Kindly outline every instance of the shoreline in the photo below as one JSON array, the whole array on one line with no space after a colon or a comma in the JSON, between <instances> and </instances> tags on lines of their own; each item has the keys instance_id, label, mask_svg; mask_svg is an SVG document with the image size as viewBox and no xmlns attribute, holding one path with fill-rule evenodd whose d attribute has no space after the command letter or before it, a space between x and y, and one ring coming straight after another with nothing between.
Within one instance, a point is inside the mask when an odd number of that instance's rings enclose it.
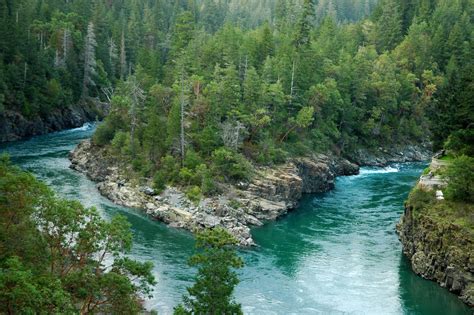
<instances>
[{"instance_id":1,"label":"shoreline","mask_svg":"<svg viewBox=\"0 0 474 315\"><path fill-rule=\"evenodd\" d=\"M462 301L470 307L474 307L474 235L470 229L455 221L456 217L451 214L442 212L455 205L449 201L435 199L435 191L443 188L445 184L437 175L429 179L422 175L414 188L405 204L405 209L396 227L398 237L402 245L403 253L410 263L412 271L422 278L436 282L442 287L459 296ZM429 168L433 170L438 161L434 158Z\"/></svg>"},{"instance_id":2,"label":"shoreline","mask_svg":"<svg viewBox=\"0 0 474 315\"><path fill-rule=\"evenodd\" d=\"M191 230L221 226L228 230L239 242L241 246L255 246L250 231L251 226L262 226L266 222L275 220L298 207L299 201L304 194L327 192L333 189L335 177L355 175L359 173L359 166L343 158L319 154L301 158L294 158L284 164L271 167L258 167L252 180L248 183L240 183L236 185L225 184L220 195L204 198L197 204L192 203L178 187L168 187L159 195L154 193L149 180L139 183L127 177L127 166L122 165L107 154L106 149L94 146L89 139L81 142L70 154L71 168L87 175L96 185L101 194L116 204L137 209L146 213L154 219L161 221L173 227ZM428 151L418 150L408 146L404 153L397 148L398 152L389 154L385 153L378 157L366 153L367 161L363 166L381 166L381 162L385 161L386 165L397 162L420 161L426 159Z\"/></svg>"},{"instance_id":3,"label":"shoreline","mask_svg":"<svg viewBox=\"0 0 474 315\"><path fill-rule=\"evenodd\" d=\"M62 108L54 109L48 117L37 116L34 118L27 118L20 113L15 111L7 110L0 114L0 143L6 143L16 141L27 140L33 137L80 127L87 123L102 119L107 113L109 109L109 104L96 101L92 101L82 104L69 105Z\"/></svg>"}]
</instances>

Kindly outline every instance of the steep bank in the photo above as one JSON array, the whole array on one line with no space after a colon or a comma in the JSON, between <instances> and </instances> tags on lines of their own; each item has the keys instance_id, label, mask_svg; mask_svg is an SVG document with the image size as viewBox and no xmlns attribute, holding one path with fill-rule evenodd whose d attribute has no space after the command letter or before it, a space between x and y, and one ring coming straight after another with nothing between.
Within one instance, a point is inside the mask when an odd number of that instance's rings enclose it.
<instances>
[{"instance_id":1,"label":"steep bank","mask_svg":"<svg viewBox=\"0 0 474 315\"><path fill-rule=\"evenodd\" d=\"M47 133L82 126L83 124L103 117L107 111L107 104L96 102L90 102L88 103L75 105L53 110L44 117L38 116L31 118L27 118L18 112L7 110L0 114L0 142L15 141L33 136L47 134Z\"/></svg>"},{"instance_id":2,"label":"steep bank","mask_svg":"<svg viewBox=\"0 0 474 315\"><path fill-rule=\"evenodd\" d=\"M237 185L226 185L220 188L224 193L214 197L203 198L198 204L192 203L179 188L169 187L160 195L156 195L150 187L150 183L144 179L141 183L127 177L128 166L122 165L107 153L105 149L93 146L90 141L86 140L78 145L70 154L71 168L87 174L88 177L97 182L97 186L101 194L118 204L143 210L154 218L176 227L192 230L199 228L220 225L224 227L238 239L241 245L248 246L254 244L250 232L250 226L261 225L268 220L274 220L297 206L302 194L324 192L333 188L335 176L352 175L357 174L359 170L358 166L343 159L319 155L304 158L294 159L285 164L270 168L258 168L253 179L250 183L241 183Z\"/></svg>"},{"instance_id":3,"label":"steep bank","mask_svg":"<svg viewBox=\"0 0 474 315\"><path fill-rule=\"evenodd\" d=\"M410 260L413 271L424 278L435 281L457 295L468 305L474 306L474 207L470 204L440 200L435 197L435 191L445 184L435 180L427 181L426 176L422 176L420 182L411 193L405 205L405 212L396 228L405 254Z\"/></svg>"},{"instance_id":4,"label":"steep bank","mask_svg":"<svg viewBox=\"0 0 474 315\"><path fill-rule=\"evenodd\" d=\"M382 167L392 163L401 163L419 161L426 161L430 159L433 154L431 144L428 140L420 144L413 144L393 145L389 147L382 147L371 149L359 149L350 156L350 160L359 165L370 166L375 166Z\"/></svg>"}]
</instances>

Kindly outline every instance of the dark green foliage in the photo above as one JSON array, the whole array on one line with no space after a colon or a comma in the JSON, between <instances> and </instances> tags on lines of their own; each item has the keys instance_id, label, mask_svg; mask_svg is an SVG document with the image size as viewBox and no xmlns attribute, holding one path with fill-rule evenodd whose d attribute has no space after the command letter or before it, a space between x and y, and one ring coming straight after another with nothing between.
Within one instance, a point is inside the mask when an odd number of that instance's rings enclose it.
<instances>
[{"instance_id":1,"label":"dark green foliage","mask_svg":"<svg viewBox=\"0 0 474 315\"><path fill-rule=\"evenodd\" d=\"M380 16L377 20L376 26L376 30L374 34L374 40L377 46L377 49L381 52L395 48L397 44L399 44L402 39L402 32L403 22L402 17L399 6L396 0L383 0L381 3L381 9L382 11Z\"/></svg>"},{"instance_id":2,"label":"dark green foliage","mask_svg":"<svg viewBox=\"0 0 474 315\"><path fill-rule=\"evenodd\" d=\"M219 193L222 182L251 181L254 164L269 165L284 162L290 157L329 151L350 157L360 148L375 149L396 144L417 143L431 139L436 149L441 148L447 139L446 148L458 157L449 172L448 198L472 201L474 54L472 17L473 3L469 0L384 0L380 1L304 0L297 5L289 0L95 1L52 1L24 0L0 2L0 115L8 111L19 112L29 119L45 116L90 96L111 103L110 113L93 136L94 143L106 147L114 158L132 167L132 176L150 178L156 191L163 191L167 184L182 186L189 199L196 203L204 196ZM0 260L2 271L1 311L13 313L30 312L36 306L45 312L66 313L88 299L86 307L104 313L138 312L137 291L146 294L150 265L137 264L120 257L109 271L94 275L90 270L102 270L92 254L91 246L112 234L121 254L129 248L129 235L124 220L113 221L114 225L101 221L94 209L85 209L77 203L56 199L51 192L29 175L11 167L4 161L0 169L0 208L2 212L0 236ZM237 281L229 266L237 267L236 257L228 247L234 242L220 232L215 232L230 243L215 245L213 235L204 235L198 243L204 252L195 262L206 277L215 266L225 281L207 288L200 277L188 301L175 312L208 313L209 300L202 290L220 289L221 300L213 309L215 313L240 313L240 308L229 299ZM62 255L63 248L48 248L52 236L35 228L35 224L53 223L65 230L78 231L80 221L89 227L80 249L91 255L83 266L64 276L56 269L77 258ZM415 205L434 200L432 195L416 191L412 197ZM216 257L231 259L225 267L212 260ZM136 275L145 281L139 284L128 280L129 275ZM5 286L19 288L7 293ZM96 302L105 296L110 303ZM30 218L40 214L36 222Z\"/></svg>"},{"instance_id":3,"label":"dark green foliage","mask_svg":"<svg viewBox=\"0 0 474 315\"><path fill-rule=\"evenodd\" d=\"M470 127L472 128L458 130L454 132L449 136L447 141L445 145L445 149L457 155L466 155L472 157L474 156L474 128Z\"/></svg>"},{"instance_id":4,"label":"dark green foliage","mask_svg":"<svg viewBox=\"0 0 474 315\"><path fill-rule=\"evenodd\" d=\"M225 148L221 148L213 152L212 156L213 168L213 172L218 176L222 176L230 180L246 180L250 179L252 166L241 154L234 152Z\"/></svg>"},{"instance_id":5,"label":"dark green foliage","mask_svg":"<svg viewBox=\"0 0 474 315\"><path fill-rule=\"evenodd\" d=\"M188 288L188 292L189 296L184 296L184 303L175 308L175 314L242 314L241 306L234 301L232 296L234 288L239 282L237 275L233 269L243 267L243 260L237 255L235 248L237 240L222 228L218 227L211 230L207 230L197 233L196 238L196 247L199 252L190 258L189 265L198 267L198 272L193 286Z\"/></svg>"},{"instance_id":6,"label":"dark green foliage","mask_svg":"<svg viewBox=\"0 0 474 315\"><path fill-rule=\"evenodd\" d=\"M420 212L424 210L422 209L429 208L432 203L435 202L435 196L433 191L426 191L422 189L416 188L412 190L410 194L407 202L409 206L413 207L414 212Z\"/></svg>"},{"instance_id":7,"label":"dark green foliage","mask_svg":"<svg viewBox=\"0 0 474 315\"><path fill-rule=\"evenodd\" d=\"M2 312L19 313L35 313L39 311L44 311L53 310L63 312L74 312L71 296L63 287L60 280L48 275L37 274L34 269L24 266L18 256L12 256L4 261L0 269L0 303Z\"/></svg>"},{"instance_id":8,"label":"dark green foliage","mask_svg":"<svg viewBox=\"0 0 474 315\"><path fill-rule=\"evenodd\" d=\"M44 185L28 174L11 165L7 158L3 156L0 161L0 313L7 313L119 313L136 314L142 309L140 299L149 295L152 286L155 282L151 272L152 264L133 261L125 256L132 246L132 237L129 224L124 217L118 216L107 222L102 219L95 208L84 208L79 202L59 199Z\"/></svg>"},{"instance_id":9,"label":"dark green foliage","mask_svg":"<svg viewBox=\"0 0 474 315\"><path fill-rule=\"evenodd\" d=\"M381 0L371 19L351 24L338 23L343 15L350 21L350 6L338 1L303 1L301 6L293 6L288 1L275 1L276 23L252 23L249 18L239 17L231 3L209 1L193 1L182 5L144 8L134 2L126 6L130 15L118 16L114 6L105 20L116 18L127 21L125 31L113 24L95 22L98 30L110 28L117 56L98 60L98 65L102 64L109 83L115 85L110 114L98 129L93 139L96 144L110 146L110 152L133 166L137 176L155 177L156 189L161 190L168 184L199 188L204 196L216 193L220 181L250 180L252 163L267 165L284 162L289 156L331 151L350 157L361 147L371 149L398 144L425 142L431 136L437 150L453 131L449 146L470 155L472 120L472 48L472 22L468 17L473 8L469 1L423 1L419 3L399 0ZM50 96L56 100L62 97L57 85L64 82L51 77L46 82ZM357 10L352 16L368 16L374 5L373 0L353 5ZM112 66L119 68L123 58L129 67L120 80L118 72L111 78ZM108 51L98 41L97 56L105 56ZM259 7L256 2L248 1L244 10ZM124 33L124 55L120 52L122 30ZM34 112L35 108L29 105L25 112ZM93 19L98 20L103 12L99 11ZM166 30L172 36L165 42ZM248 30L242 25L254 25Z\"/></svg>"},{"instance_id":10,"label":"dark green foliage","mask_svg":"<svg viewBox=\"0 0 474 315\"><path fill-rule=\"evenodd\" d=\"M310 41L310 32L312 28L314 21L314 11L315 13L314 4L314 0L303 0L303 9L297 26L295 40L295 45L299 47L300 46L308 45Z\"/></svg>"},{"instance_id":11,"label":"dark green foliage","mask_svg":"<svg viewBox=\"0 0 474 315\"><path fill-rule=\"evenodd\" d=\"M227 1L199 0L170 3L165 1L87 2L82 1L50 2L47 6L36 0L13 1L10 10L0 8L0 112L17 111L29 118L44 116L78 101L82 95L111 101L110 113L92 138L95 144L109 147L111 153L132 167L138 177L155 177L156 189L163 189L165 184L199 187L204 195L215 194L220 181L249 180L252 163L267 165L284 162L289 156L331 151L350 157L361 147L372 149L387 145L424 142L431 136L435 149L439 149L452 133L448 147L462 154L472 155L473 92L474 50L472 38L472 1L431 1L385 0L381 1L305 0L296 5L290 1L231 0Z\"/></svg>"},{"instance_id":12,"label":"dark green foliage","mask_svg":"<svg viewBox=\"0 0 474 315\"><path fill-rule=\"evenodd\" d=\"M444 175L448 181L448 185L446 191L446 197L451 200L456 201L461 201L469 203L474 203L474 157L469 157L463 155L453 160L448 167Z\"/></svg>"},{"instance_id":13,"label":"dark green foliage","mask_svg":"<svg viewBox=\"0 0 474 315\"><path fill-rule=\"evenodd\" d=\"M115 130L111 128L110 124L106 123L103 123L98 126L93 136L92 141L96 144L100 146L103 146L109 144L112 140L116 138L119 139L119 137L115 134ZM114 143L117 143L118 139L117 141Z\"/></svg>"}]
</instances>

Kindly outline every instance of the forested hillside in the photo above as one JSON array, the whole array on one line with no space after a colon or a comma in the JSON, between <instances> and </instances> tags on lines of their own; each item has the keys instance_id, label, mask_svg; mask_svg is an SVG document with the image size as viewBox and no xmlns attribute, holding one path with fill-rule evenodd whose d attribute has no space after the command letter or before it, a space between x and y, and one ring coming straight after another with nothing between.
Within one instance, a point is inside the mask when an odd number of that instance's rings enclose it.
<instances>
[{"instance_id":1,"label":"forested hillside","mask_svg":"<svg viewBox=\"0 0 474 315\"><path fill-rule=\"evenodd\" d=\"M135 71L139 65L151 67L148 71L154 78L161 81L163 66L168 59L178 16L186 10L191 16L193 28L213 34L227 22L244 29L254 28L266 22L273 24L284 15L295 22L301 10L302 1L248 0L216 1L211 0L169 1L51 1L25 0L7 0L0 3L0 74L0 102L2 110L16 110L27 116L46 114L54 107L66 106L79 101L86 95L104 97L102 90ZM356 20L368 15L374 4L374 0L348 1L320 1L315 12L315 19L322 20L324 16L331 15L339 21Z\"/></svg>"},{"instance_id":2,"label":"forested hillside","mask_svg":"<svg viewBox=\"0 0 474 315\"><path fill-rule=\"evenodd\" d=\"M296 206L303 193L322 192L334 188L334 177L359 173L357 156L393 153L407 162L403 149L432 146L433 150L445 149L443 158L447 167L441 172L427 169L425 175L446 185L446 203L434 195L439 192L412 193L407 207L432 214L443 223L458 223L472 231L474 120L474 0L25 0L0 0L0 142L76 126L87 120L99 119L103 112L109 112L90 139L81 142L70 155L73 168L89 175L103 195L123 206L143 209L149 216L188 230L205 230L197 236L197 254L192 257L189 264L197 268L196 282L175 310L175 314L202 313L212 309L219 313L242 313L241 306L233 298L233 290L239 281L234 270L243 264L233 246L254 244L249 228L280 217ZM120 216L107 222L94 209L55 196L53 192L28 174L13 166L7 157L0 156L0 313L140 313L153 288L152 265L127 258L132 240L129 224ZM466 241L450 241L443 232L440 239L433 242L435 248L457 242L456 255L439 254L442 259L450 257L468 264ZM404 236L420 230L410 222L400 233ZM472 280L451 281L467 285L471 305ZM66 155L63 138L60 151L44 155ZM372 197L375 204L385 190ZM428 223L427 235L432 235L433 225ZM67 182L66 177L57 177L56 182Z\"/></svg>"},{"instance_id":3,"label":"forested hillside","mask_svg":"<svg viewBox=\"0 0 474 315\"><path fill-rule=\"evenodd\" d=\"M472 122L472 82L473 60L472 26L473 6L470 0L427 0L416 3L398 0L384 0L377 5L372 1L327 1L297 0L259 1L252 0L216 1L211 0L167 1L48 1L24 0L2 2L0 6L1 24L0 97L3 109L21 112L24 116L47 115L53 109L93 98L112 102L111 114L98 130L94 140L97 145L111 145L123 159L132 162L138 172L151 177L158 171L158 179L175 180L182 167L194 173L199 165L224 163L236 166L217 173L227 178L245 178L251 162L265 164L281 162L289 156L328 150L350 157L358 148L374 148L432 139L437 149L452 131L467 128Z\"/></svg>"}]
</instances>

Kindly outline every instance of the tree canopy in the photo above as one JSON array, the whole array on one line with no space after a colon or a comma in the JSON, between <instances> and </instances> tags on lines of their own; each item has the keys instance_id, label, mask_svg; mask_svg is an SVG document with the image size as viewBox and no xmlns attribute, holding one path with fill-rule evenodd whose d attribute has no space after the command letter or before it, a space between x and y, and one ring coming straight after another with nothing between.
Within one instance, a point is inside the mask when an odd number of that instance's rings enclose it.
<instances>
[{"instance_id":1,"label":"tree canopy","mask_svg":"<svg viewBox=\"0 0 474 315\"><path fill-rule=\"evenodd\" d=\"M152 263L135 261L125 256L132 246L132 237L129 224L124 217L118 216L109 221L102 219L95 208L85 208L77 201L66 200L56 197L52 191L29 174L11 165L7 157L3 155L0 159L0 312L8 314L21 313L123 313L132 314L139 313L143 307L141 300L148 297L155 282L151 273Z\"/></svg>"}]
</instances>

